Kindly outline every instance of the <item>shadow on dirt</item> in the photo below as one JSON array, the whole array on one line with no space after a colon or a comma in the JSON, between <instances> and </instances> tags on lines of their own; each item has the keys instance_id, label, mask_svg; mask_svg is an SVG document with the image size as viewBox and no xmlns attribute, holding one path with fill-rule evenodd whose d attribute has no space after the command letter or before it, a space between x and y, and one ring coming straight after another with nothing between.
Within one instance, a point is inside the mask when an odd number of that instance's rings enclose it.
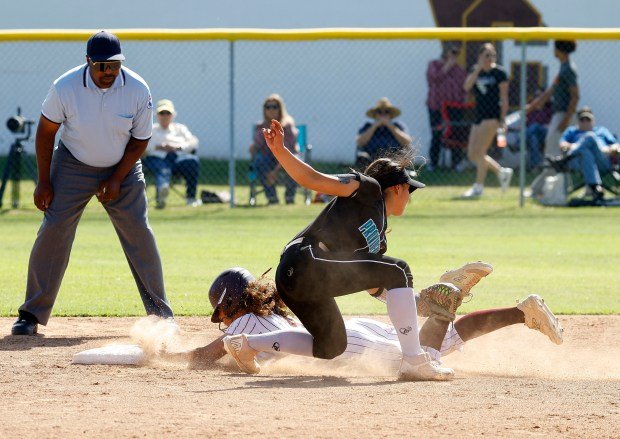
<instances>
[{"instance_id":1,"label":"shadow on dirt","mask_svg":"<svg viewBox=\"0 0 620 439\"><path fill-rule=\"evenodd\" d=\"M38 334L34 336L16 336L8 335L0 339L0 351L22 351L42 347L68 347L83 344L95 340L107 340L115 338L127 338L123 336L92 336L70 337L47 337L42 334Z\"/></svg>"}]
</instances>

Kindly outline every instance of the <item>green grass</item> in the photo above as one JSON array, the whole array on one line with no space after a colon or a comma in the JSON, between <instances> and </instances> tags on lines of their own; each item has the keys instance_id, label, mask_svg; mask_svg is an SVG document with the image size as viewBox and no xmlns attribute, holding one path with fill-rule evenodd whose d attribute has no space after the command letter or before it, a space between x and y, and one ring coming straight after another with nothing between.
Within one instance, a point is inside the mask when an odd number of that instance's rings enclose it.
<instances>
[{"instance_id":1,"label":"green grass","mask_svg":"<svg viewBox=\"0 0 620 439\"><path fill-rule=\"evenodd\" d=\"M389 254L407 260L412 268L417 289L436 281L442 272L468 261L483 260L493 264L496 271L474 289L475 298L461 308L462 312L488 307L509 306L532 291L541 294L557 313L620 314L617 279L620 256L619 210L599 208L544 208L528 202L522 210L517 205L517 190L513 188L503 196L494 188L488 188L484 198L478 201L454 200L464 188L445 186L416 192L406 214L390 220ZM169 299L178 315L210 313L207 292L212 279L223 269L237 265L246 267L257 275L277 265L280 252L285 243L316 216L323 206L281 206L229 209L227 205L211 205L194 208L184 207L182 198L172 194L170 207L162 211L151 209L150 219L160 247ZM94 200L88 206L79 226L71 258L54 311L54 315L143 315L143 308L115 233L102 207ZM0 316L14 315L23 300L29 253L41 220L41 214L30 206L32 183L24 182L21 188L23 209L0 211ZM364 294L356 294L338 300L345 314L385 313L384 305ZM240 187L237 192L243 203L247 198L247 187ZM5 207L10 204L8 190L5 196Z\"/></svg>"}]
</instances>

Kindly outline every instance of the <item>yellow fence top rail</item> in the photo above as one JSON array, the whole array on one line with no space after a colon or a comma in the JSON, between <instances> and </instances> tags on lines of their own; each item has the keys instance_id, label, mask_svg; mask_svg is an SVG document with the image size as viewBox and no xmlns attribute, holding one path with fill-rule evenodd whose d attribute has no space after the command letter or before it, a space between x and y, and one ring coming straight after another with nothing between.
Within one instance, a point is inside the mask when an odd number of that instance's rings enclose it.
<instances>
[{"instance_id":1,"label":"yellow fence top rail","mask_svg":"<svg viewBox=\"0 0 620 439\"><path fill-rule=\"evenodd\" d=\"M240 28L188 29L110 29L124 40L215 40L296 41L326 40L411 39L474 40L496 40L503 39L527 41L532 40L563 39L588 40L620 40L620 28L596 28L493 27L489 28L325 28L303 29L262 29ZM0 30L0 42L15 41L84 41L99 29L17 29L13 30Z\"/></svg>"}]
</instances>

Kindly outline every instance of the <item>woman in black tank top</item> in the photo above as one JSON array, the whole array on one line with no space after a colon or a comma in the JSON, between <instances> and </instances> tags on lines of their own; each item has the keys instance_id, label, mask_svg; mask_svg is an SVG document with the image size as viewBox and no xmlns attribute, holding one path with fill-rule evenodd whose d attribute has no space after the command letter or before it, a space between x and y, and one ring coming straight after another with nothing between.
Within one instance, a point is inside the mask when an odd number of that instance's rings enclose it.
<instances>
[{"instance_id":1,"label":"woman in black tank top","mask_svg":"<svg viewBox=\"0 0 620 439\"><path fill-rule=\"evenodd\" d=\"M503 168L493 159L487 153L500 128L504 134L506 129L505 118L508 108L508 79L505 70L500 66L496 64L496 50L490 42L480 46L478 61L473 67L464 84L465 91L473 93L476 101L476 122L471 128L468 144L468 159L476 165L476 180L473 186L463 194L465 198L478 197L482 195L484 182L489 168L497 174L502 191L506 191L513 173L511 168Z\"/></svg>"}]
</instances>

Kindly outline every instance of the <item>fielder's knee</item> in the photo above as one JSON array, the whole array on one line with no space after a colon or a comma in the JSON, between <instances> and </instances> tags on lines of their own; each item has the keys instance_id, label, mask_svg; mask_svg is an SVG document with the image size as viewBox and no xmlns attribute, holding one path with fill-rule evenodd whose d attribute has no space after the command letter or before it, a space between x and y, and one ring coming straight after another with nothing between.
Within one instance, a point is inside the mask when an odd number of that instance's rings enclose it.
<instances>
[{"instance_id":1,"label":"fielder's knee","mask_svg":"<svg viewBox=\"0 0 620 439\"><path fill-rule=\"evenodd\" d=\"M413 283L412 274L408 263L403 260L395 260L396 266L392 275L390 275L390 280L385 285L385 289L390 290L396 288L403 288L412 287Z\"/></svg>"},{"instance_id":2,"label":"fielder's knee","mask_svg":"<svg viewBox=\"0 0 620 439\"><path fill-rule=\"evenodd\" d=\"M325 341L315 339L313 347L313 355L315 358L328 359L332 359L337 357L344 353L347 345L347 341L346 332L342 334Z\"/></svg>"}]
</instances>

